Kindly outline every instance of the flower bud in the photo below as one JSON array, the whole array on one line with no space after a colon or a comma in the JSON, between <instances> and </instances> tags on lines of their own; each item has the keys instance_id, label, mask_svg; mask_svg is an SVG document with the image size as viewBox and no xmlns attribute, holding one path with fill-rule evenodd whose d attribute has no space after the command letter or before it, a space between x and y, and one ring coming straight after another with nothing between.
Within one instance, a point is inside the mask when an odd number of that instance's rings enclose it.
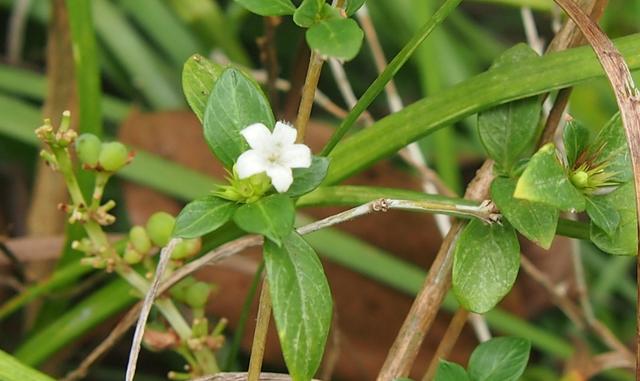
<instances>
[{"instance_id":1,"label":"flower bud","mask_svg":"<svg viewBox=\"0 0 640 381\"><path fill-rule=\"evenodd\" d=\"M582 170L578 170L571 175L570 179L574 186L580 189L586 188L588 184L589 180L589 176L588 173Z\"/></svg>"},{"instance_id":2,"label":"flower bud","mask_svg":"<svg viewBox=\"0 0 640 381\"><path fill-rule=\"evenodd\" d=\"M191 276L188 276L183 279L174 285L169 291L172 297L179 301L185 302L186 298L188 288L197 282L195 278Z\"/></svg>"},{"instance_id":3,"label":"flower bud","mask_svg":"<svg viewBox=\"0 0 640 381\"><path fill-rule=\"evenodd\" d=\"M147 222L146 226L147 232L151 240L156 246L163 247L167 245L170 240L175 224L175 218L166 212L157 212L152 215Z\"/></svg>"},{"instance_id":4,"label":"flower bud","mask_svg":"<svg viewBox=\"0 0 640 381\"><path fill-rule=\"evenodd\" d=\"M125 145L119 142L110 142L102 144L99 156L99 164L105 171L114 172L126 165L129 157L129 152Z\"/></svg>"},{"instance_id":5,"label":"flower bud","mask_svg":"<svg viewBox=\"0 0 640 381\"><path fill-rule=\"evenodd\" d=\"M141 253L148 253L151 249L152 244L148 235L144 227L140 226L135 226L130 229L129 235L129 241L135 250Z\"/></svg>"},{"instance_id":6,"label":"flower bud","mask_svg":"<svg viewBox=\"0 0 640 381\"><path fill-rule=\"evenodd\" d=\"M88 166L95 167L98 162L102 144L101 140L97 136L93 134L88 133L84 133L77 138L75 142L75 147L77 155L80 161Z\"/></svg>"}]
</instances>

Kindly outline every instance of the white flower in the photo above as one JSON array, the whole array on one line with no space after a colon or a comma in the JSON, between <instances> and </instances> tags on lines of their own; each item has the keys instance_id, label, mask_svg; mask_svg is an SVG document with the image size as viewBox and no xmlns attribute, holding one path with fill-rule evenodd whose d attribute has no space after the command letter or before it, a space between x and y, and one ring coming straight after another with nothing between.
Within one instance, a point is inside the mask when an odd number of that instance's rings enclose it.
<instances>
[{"instance_id":1,"label":"white flower","mask_svg":"<svg viewBox=\"0 0 640 381\"><path fill-rule=\"evenodd\" d=\"M295 144L297 133L296 129L284 122L277 122L272 133L263 123L253 124L245 128L241 132L251 148L239 156L236 165L236 169L240 180L265 171L276 190L280 193L286 192L289 188L293 181L292 168L308 168L311 164L311 152L308 146L301 144Z\"/></svg>"}]
</instances>

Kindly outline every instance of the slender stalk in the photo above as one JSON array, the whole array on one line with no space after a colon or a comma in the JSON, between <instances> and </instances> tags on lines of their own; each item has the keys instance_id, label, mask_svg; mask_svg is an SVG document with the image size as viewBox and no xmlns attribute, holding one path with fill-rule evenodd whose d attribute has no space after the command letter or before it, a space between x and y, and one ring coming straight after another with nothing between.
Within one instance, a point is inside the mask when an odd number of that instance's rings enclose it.
<instances>
[{"instance_id":1,"label":"slender stalk","mask_svg":"<svg viewBox=\"0 0 640 381\"><path fill-rule=\"evenodd\" d=\"M295 124L297 131L297 142L303 142L305 137L307 127L310 117L316 90L319 80L324 61L321 56L314 51L312 51L306 77L301 100Z\"/></svg>"},{"instance_id":2,"label":"slender stalk","mask_svg":"<svg viewBox=\"0 0 640 381\"><path fill-rule=\"evenodd\" d=\"M418 47L429 35L448 15L452 11L457 7L461 0L446 0L444 4L438 10L424 25L418 32L396 56L386 68L382 74L378 76L361 97L358 102L338 128L324 148L321 154L325 156L329 154L337 144L353 125L358 118L384 89L387 84L408 60Z\"/></svg>"},{"instance_id":3,"label":"slender stalk","mask_svg":"<svg viewBox=\"0 0 640 381\"><path fill-rule=\"evenodd\" d=\"M250 361L247 381L258 381L260 376L268 331L272 307L271 297L266 277L263 282L261 293L256 326L252 345Z\"/></svg>"},{"instance_id":4,"label":"slender stalk","mask_svg":"<svg viewBox=\"0 0 640 381\"><path fill-rule=\"evenodd\" d=\"M463 329L467 320L470 315L469 312L461 308L459 308L454 315L449 325L442 338L425 374L422 379L422 381L430 381L434 379L440 360L448 357Z\"/></svg>"}]
</instances>

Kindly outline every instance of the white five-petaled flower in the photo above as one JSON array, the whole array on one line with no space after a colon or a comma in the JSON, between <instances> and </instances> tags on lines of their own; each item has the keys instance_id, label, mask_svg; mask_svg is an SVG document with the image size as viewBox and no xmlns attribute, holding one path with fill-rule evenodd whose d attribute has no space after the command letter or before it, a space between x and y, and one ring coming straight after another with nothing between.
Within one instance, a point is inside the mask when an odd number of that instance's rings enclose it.
<instances>
[{"instance_id":1,"label":"white five-petaled flower","mask_svg":"<svg viewBox=\"0 0 640 381\"><path fill-rule=\"evenodd\" d=\"M251 148L240 155L236 164L236 170L240 179L246 178L264 171L271 180L272 184L279 193L287 192L293 181L292 168L308 168L311 164L311 152L308 146L301 144L295 144L297 133L296 129L284 122L277 122L272 133L263 123L256 123L244 128L241 132Z\"/></svg>"}]
</instances>

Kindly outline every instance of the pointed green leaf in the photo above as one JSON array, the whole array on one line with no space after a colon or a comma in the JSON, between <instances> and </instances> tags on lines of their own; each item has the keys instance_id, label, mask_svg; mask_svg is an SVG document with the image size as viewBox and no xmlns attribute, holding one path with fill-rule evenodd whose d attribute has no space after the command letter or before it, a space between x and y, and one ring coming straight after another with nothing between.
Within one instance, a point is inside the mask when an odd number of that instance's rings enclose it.
<instances>
[{"instance_id":1,"label":"pointed green leaf","mask_svg":"<svg viewBox=\"0 0 640 381\"><path fill-rule=\"evenodd\" d=\"M193 238L200 237L215 230L230 220L234 212L239 207L235 203L215 196L209 195L191 202L185 206L176 219L173 235L180 238Z\"/></svg>"},{"instance_id":2,"label":"pointed green leaf","mask_svg":"<svg viewBox=\"0 0 640 381\"><path fill-rule=\"evenodd\" d=\"M364 5L366 0L347 0L346 7L346 12L348 16L352 16L354 14Z\"/></svg>"},{"instance_id":3,"label":"pointed green leaf","mask_svg":"<svg viewBox=\"0 0 640 381\"><path fill-rule=\"evenodd\" d=\"M286 194L292 197L297 197L312 191L317 188L326 176L329 166L330 161L327 157L313 156L311 166L308 168L293 169L293 174L294 180Z\"/></svg>"},{"instance_id":4,"label":"pointed green leaf","mask_svg":"<svg viewBox=\"0 0 640 381\"><path fill-rule=\"evenodd\" d=\"M602 250L608 253L618 255L636 255L638 246L637 223L634 186L633 183L627 183L611 193L606 195L602 196L603 201L614 207L618 212L620 219L619 223L613 234L609 235L601 228L594 223L591 224L591 241Z\"/></svg>"},{"instance_id":5,"label":"pointed green leaf","mask_svg":"<svg viewBox=\"0 0 640 381\"><path fill-rule=\"evenodd\" d=\"M290 0L234 0L252 12L262 16L276 16L289 15L293 14L296 8Z\"/></svg>"},{"instance_id":6,"label":"pointed green leaf","mask_svg":"<svg viewBox=\"0 0 640 381\"><path fill-rule=\"evenodd\" d=\"M631 163L630 151L627 144L626 135L619 112L612 118L596 137L592 146L596 148L602 146L602 151L600 152L599 159L607 164L607 172L616 174L611 180L622 183L633 180L633 173Z\"/></svg>"},{"instance_id":7,"label":"pointed green leaf","mask_svg":"<svg viewBox=\"0 0 640 381\"><path fill-rule=\"evenodd\" d=\"M214 63L199 54L195 54L186 61L183 68L182 77L182 83L184 94L189 105L200 121L203 122L204 115L208 99L216 82L219 78L224 70L223 66Z\"/></svg>"},{"instance_id":8,"label":"pointed green leaf","mask_svg":"<svg viewBox=\"0 0 640 381\"><path fill-rule=\"evenodd\" d=\"M510 174L517 161L532 150L537 134L542 107L539 97L531 97L501 105L482 112L478 116L478 131L481 140L490 157L495 160L501 169ZM495 69L506 64L511 64L530 59L538 55L525 44L518 44L503 54L491 68Z\"/></svg>"},{"instance_id":9,"label":"pointed green leaf","mask_svg":"<svg viewBox=\"0 0 640 381\"><path fill-rule=\"evenodd\" d=\"M574 120L570 120L566 125L563 132L563 140L569 168L573 168L577 158L582 152L586 150L590 140L590 131L581 124Z\"/></svg>"},{"instance_id":10,"label":"pointed green leaf","mask_svg":"<svg viewBox=\"0 0 640 381\"><path fill-rule=\"evenodd\" d=\"M347 61L353 59L358 53L362 44L364 33L353 19L331 19L323 21L312 26L306 33L306 40L310 47L322 55L333 57Z\"/></svg>"},{"instance_id":11,"label":"pointed green leaf","mask_svg":"<svg viewBox=\"0 0 640 381\"><path fill-rule=\"evenodd\" d=\"M287 237L293 229L295 215L295 211L293 201L287 196L283 194L278 194L269 196L252 203L246 204L237 209L233 217L233 221L242 229L251 233L261 234L280 246L283 238Z\"/></svg>"},{"instance_id":12,"label":"pointed green leaf","mask_svg":"<svg viewBox=\"0 0 640 381\"><path fill-rule=\"evenodd\" d=\"M553 206L564 211L574 210L581 211L585 210L585 199L581 192L573 186L564 167L558 159L557 152L553 144L549 143L543 147L532 157L522 175L518 181L514 194L515 198L538 202Z\"/></svg>"},{"instance_id":13,"label":"pointed green leaf","mask_svg":"<svg viewBox=\"0 0 640 381\"><path fill-rule=\"evenodd\" d=\"M36 369L30 367L24 364L4 351L0 350L0 380L7 381L54 381L54 379L45 374L40 372Z\"/></svg>"},{"instance_id":14,"label":"pointed green leaf","mask_svg":"<svg viewBox=\"0 0 640 381\"><path fill-rule=\"evenodd\" d=\"M225 166L230 168L241 153L249 148L240 131L253 123L261 123L272 129L275 123L274 117L267 99L261 89L241 72L232 68L225 70L214 86L213 91L208 100L204 117L204 131L207 142L214 153Z\"/></svg>"},{"instance_id":15,"label":"pointed green leaf","mask_svg":"<svg viewBox=\"0 0 640 381\"><path fill-rule=\"evenodd\" d=\"M471 379L475 381L515 381L519 380L525 369L528 362L531 345L529 341L524 339L512 337L495 338L479 345L472 354L469 361L468 370Z\"/></svg>"},{"instance_id":16,"label":"pointed green leaf","mask_svg":"<svg viewBox=\"0 0 640 381\"><path fill-rule=\"evenodd\" d=\"M456 363L450 362L441 359L435 376L435 381L469 381L469 377L466 371L463 367Z\"/></svg>"},{"instance_id":17,"label":"pointed green leaf","mask_svg":"<svg viewBox=\"0 0 640 381\"><path fill-rule=\"evenodd\" d=\"M609 199L605 196L595 196L586 198L586 211L590 218L592 223L602 229L607 235L612 236L620 223L620 216L616 208L616 206L611 204Z\"/></svg>"},{"instance_id":18,"label":"pointed green leaf","mask_svg":"<svg viewBox=\"0 0 640 381\"><path fill-rule=\"evenodd\" d=\"M549 248L555 236L559 214L559 210L552 206L520 199L515 199L513 196L517 181L514 179L499 177L493 181L491 188L491 197L501 212L511 224L522 234L529 239L545 249Z\"/></svg>"},{"instance_id":19,"label":"pointed green leaf","mask_svg":"<svg viewBox=\"0 0 640 381\"><path fill-rule=\"evenodd\" d=\"M326 4L324 0L303 0L303 1L294 14L293 17L294 22L299 26L307 28L309 27L318 21L321 12L325 4Z\"/></svg>"},{"instance_id":20,"label":"pointed green leaf","mask_svg":"<svg viewBox=\"0 0 640 381\"><path fill-rule=\"evenodd\" d=\"M330 289L321 264L315 252L301 236L294 232L283 240L283 246L279 247L270 241L266 241L264 247L264 255L273 307L273 312L284 358L293 381L310 381L320 365L332 317L332 299Z\"/></svg>"},{"instance_id":21,"label":"pointed green leaf","mask_svg":"<svg viewBox=\"0 0 640 381\"><path fill-rule=\"evenodd\" d=\"M478 313L484 313L492 309L511 289L518 273L520 260L519 244L514 230L508 223L487 225L477 220L473 220L464 228L455 246L452 280L453 290L460 304L467 310Z\"/></svg>"}]
</instances>

